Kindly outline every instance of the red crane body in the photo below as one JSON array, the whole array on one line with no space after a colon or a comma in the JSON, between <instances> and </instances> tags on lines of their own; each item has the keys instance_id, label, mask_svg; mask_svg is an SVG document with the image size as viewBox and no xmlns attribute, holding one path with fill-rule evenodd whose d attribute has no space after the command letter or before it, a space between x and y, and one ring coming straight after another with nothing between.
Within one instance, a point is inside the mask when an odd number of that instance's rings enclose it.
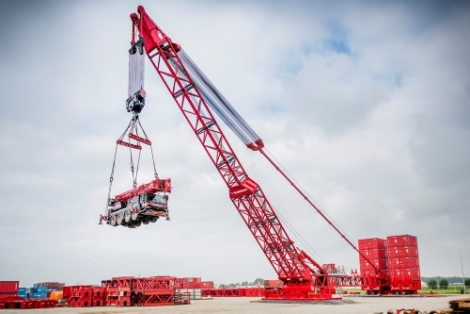
<instances>
[{"instance_id":1,"label":"red crane body","mask_svg":"<svg viewBox=\"0 0 470 314\"><path fill-rule=\"evenodd\" d=\"M277 291L266 295L266 299L326 300L335 298L335 286L344 286L361 285L366 279L373 285L383 285L384 279L380 274L375 278L352 277L347 275L335 276L326 268L319 264L305 252L295 246L259 185L247 174L230 145L213 115L212 110L218 111L207 102L208 96L200 86L205 79L203 75L196 77L193 73L198 73L198 68L189 62L180 45L173 42L147 14L143 7L139 6L136 13L130 14L133 26L131 44L135 43L138 38L143 39L146 54L193 131L228 188L229 197L261 249L274 269L278 277L284 284L282 291ZM246 134L245 143L251 150L259 150L285 176L279 168L265 154L262 149L264 145L262 140L253 135L244 124L240 132ZM238 114L229 107L228 111L232 118L237 120ZM325 219L327 218L314 206Z\"/></svg>"}]
</instances>

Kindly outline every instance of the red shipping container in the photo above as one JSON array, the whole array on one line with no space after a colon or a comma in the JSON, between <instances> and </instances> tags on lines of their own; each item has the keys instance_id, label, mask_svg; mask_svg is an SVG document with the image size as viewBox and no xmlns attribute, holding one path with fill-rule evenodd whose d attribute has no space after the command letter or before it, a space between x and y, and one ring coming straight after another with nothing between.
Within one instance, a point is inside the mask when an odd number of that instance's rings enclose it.
<instances>
[{"instance_id":1,"label":"red shipping container","mask_svg":"<svg viewBox=\"0 0 470 314\"><path fill-rule=\"evenodd\" d=\"M373 277L371 276L376 276L376 274L375 269L371 268L367 268L365 269L361 269L360 275L362 276Z\"/></svg>"},{"instance_id":2,"label":"red shipping container","mask_svg":"<svg viewBox=\"0 0 470 314\"><path fill-rule=\"evenodd\" d=\"M421 289L421 280L419 279L412 279L408 277L393 277L395 278L391 278L391 289L395 291L398 290L400 291L405 290L417 291L417 290Z\"/></svg>"},{"instance_id":3,"label":"red shipping container","mask_svg":"<svg viewBox=\"0 0 470 314\"><path fill-rule=\"evenodd\" d=\"M360 249L360 252L365 256L363 257L371 259L369 258L383 259L387 258L387 252L386 248L367 248L363 249Z\"/></svg>"},{"instance_id":4,"label":"red shipping container","mask_svg":"<svg viewBox=\"0 0 470 314\"><path fill-rule=\"evenodd\" d=\"M389 246L388 249L388 256L391 257L403 257L407 256L412 257L417 257L418 255L418 248L415 246L403 245L405 246Z\"/></svg>"},{"instance_id":5,"label":"red shipping container","mask_svg":"<svg viewBox=\"0 0 470 314\"><path fill-rule=\"evenodd\" d=\"M397 257L393 258L389 258L388 263L389 263L389 267L390 269L397 268L419 268L419 261L417 257Z\"/></svg>"},{"instance_id":6,"label":"red shipping container","mask_svg":"<svg viewBox=\"0 0 470 314\"><path fill-rule=\"evenodd\" d=\"M201 284L201 289L212 288L214 287L214 282L212 281L201 281L200 286Z\"/></svg>"},{"instance_id":7,"label":"red shipping container","mask_svg":"<svg viewBox=\"0 0 470 314\"><path fill-rule=\"evenodd\" d=\"M390 269L390 276L392 279L396 277L400 277L414 279L420 279L420 272L419 268L393 268L395 269Z\"/></svg>"},{"instance_id":8,"label":"red shipping container","mask_svg":"<svg viewBox=\"0 0 470 314\"><path fill-rule=\"evenodd\" d=\"M359 239L358 242L358 246L361 251L361 249L374 248L386 248L386 241L385 239L375 238L367 238L365 239Z\"/></svg>"},{"instance_id":9,"label":"red shipping container","mask_svg":"<svg viewBox=\"0 0 470 314\"><path fill-rule=\"evenodd\" d=\"M420 272L419 268L411 268L406 270L406 273L410 278L415 279L419 279L421 278L420 273Z\"/></svg>"},{"instance_id":10,"label":"red shipping container","mask_svg":"<svg viewBox=\"0 0 470 314\"><path fill-rule=\"evenodd\" d=\"M0 281L0 295L5 295L9 294L10 295L18 295L19 281Z\"/></svg>"},{"instance_id":11,"label":"red shipping container","mask_svg":"<svg viewBox=\"0 0 470 314\"><path fill-rule=\"evenodd\" d=\"M71 287L72 286L64 286L62 292L63 290L63 297L64 299L68 299L70 297Z\"/></svg>"},{"instance_id":12,"label":"red shipping container","mask_svg":"<svg viewBox=\"0 0 470 314\"><path fill-rule=\"evenodd\" d=\"M386 270L388 267L388 259L369 259L369 260L372 264L372 265L381 270ZM366 260L362 258L360 258L360 268L362 269L367 267L371 267L373 268L370 263Z\"/></svg>"},{"instance_id":13,"label":"red shipping container","mask_svg":"<svg viewBox=\"0 0 470 314\"><path fill-rule=\"evenodd\" d=\"M417 237L409 235L398 235L394 236L388 236L387 239L387 244L389 247L394 246L408 246L406 245L413 246L417 246Z\"/></svg>"},{"instance_id":14,"label":"red shipping container","mask_svg":"<svg viewBox=\"0 0 470 314\"><path fill-rule=\"evenodd\" d=\"M405 276L405 270L401 268L390 268L389 271L390 277L393 278L397 277L401 277Z\"/></svg>"}]
</instances>

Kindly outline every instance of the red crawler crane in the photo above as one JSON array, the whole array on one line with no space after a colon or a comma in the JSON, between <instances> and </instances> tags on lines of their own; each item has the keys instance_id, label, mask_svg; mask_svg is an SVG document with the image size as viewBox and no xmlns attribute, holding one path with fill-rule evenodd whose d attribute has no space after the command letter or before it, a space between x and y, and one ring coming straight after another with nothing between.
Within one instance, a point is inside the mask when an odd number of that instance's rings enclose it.
<instances>
[{"instance_id":1,"label":"red crawler crane","mask_svg":"<svg viewBox=\"0 0 470 314\"><path fill-rule=\"evenodd\" d=\"M282 290L277 290L267 294L265 300L327 300L339 298L335 293L336 286L354 286L366 283L380 287L382 292L387 291L388 281L387 275L377 270L377 276L372 278L354 277L336 273L332 265L320 265L305 252L296 247L284 228L259 185L246 173L219 126L212 113L214 111L250 149L261 152L294 187L351 246L359 252L355 247L300 190L263 151L264 143L194 63L178 44L174 43L147 14L143 7L139 6L136 13L130 14L133 26L131 44L143 41L146 54L170 93L227 186L229 190L229 197L277 274L279 279L284 283Z\"/></svg>"}]
</instances>

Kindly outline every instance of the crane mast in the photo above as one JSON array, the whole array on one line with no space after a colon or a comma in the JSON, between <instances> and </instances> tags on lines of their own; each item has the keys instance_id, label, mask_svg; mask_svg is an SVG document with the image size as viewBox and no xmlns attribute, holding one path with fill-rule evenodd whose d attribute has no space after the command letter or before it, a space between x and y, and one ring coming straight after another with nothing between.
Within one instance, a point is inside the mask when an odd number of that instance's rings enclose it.
<instances>
[{"instance_id":1,"label":"crane mast","mask_svg":"<svg viewBox=\"0 0 470 314\"><path fill-rule=\"evenodd\" d=\"M339 278L330 278L328 271L305 252L297 248L287 233L273 208L260 187L246 172L226 138L212 112L215 111L222 120L231 127L234 131L250 149L262 151L264 143L225 100L185 53L180 46L172 41L148 15L143 7L139 6L136 13L131 13L132 27L131 45L143 40L146 55L164 83L188 123L228 188L229 197L261 249L274 269L278 277L284 284L282 291L272 295L267 295L266 299L296 299L325 300L334 298L336 285L355 285L359 283L346 276ZM215 106L216 101L226 105L225 110Z\"/></svg>"}]
</instances>

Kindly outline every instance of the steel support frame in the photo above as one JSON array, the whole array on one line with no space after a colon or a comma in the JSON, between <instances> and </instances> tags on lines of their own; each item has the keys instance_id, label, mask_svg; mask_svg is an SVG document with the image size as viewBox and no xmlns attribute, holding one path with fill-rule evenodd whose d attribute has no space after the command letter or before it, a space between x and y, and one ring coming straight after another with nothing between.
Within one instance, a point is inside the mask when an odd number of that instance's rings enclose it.
<instances>
[{"instance_id":1,"label":"steel support frame","mask_svg":"<svg viewBox=\"0 0 470 314\"><path fill-rule=\"evenodd\" d=\"M140 292L135 293L132 301L132 305L139 306L156 306L175 305L175 296L176 290L172 289L165 290L161 289L158 290L153 290L145 291L145 294Z\"/></svg>"}]
</instances>

